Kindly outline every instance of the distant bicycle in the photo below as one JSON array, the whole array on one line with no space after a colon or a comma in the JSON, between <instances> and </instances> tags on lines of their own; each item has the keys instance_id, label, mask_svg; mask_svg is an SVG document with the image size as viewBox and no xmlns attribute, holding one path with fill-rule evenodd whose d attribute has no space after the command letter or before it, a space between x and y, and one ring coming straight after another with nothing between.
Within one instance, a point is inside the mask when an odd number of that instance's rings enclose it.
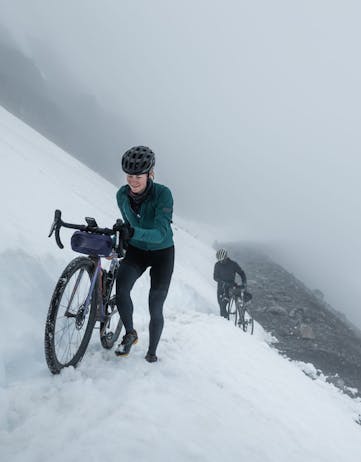
<instances>
[{"instance_id":1,"label":"distant bicycle","mask_svg":"<svg viewBox=\"0 0 361 462\"><path fill-rule=\"evenodd\" d=\"M60 231L61 227L76 229L71 239L71 247L76 252L89 255L75 258L67 265L56 284L50 304L45 327L45 355L48 367L53 374L57 374L65 367L78 365L87 349L95 323L99 322L100 341L102 346L107 349L112 348L119 336L123 325L117 309L115 295L115 282L120 259L124 256L123 243L120 239L120 231L123 224L122 220L118 220L112 229L104 228L99 228L94 218L85 217L87 225L72 224L63 222L61 218L61 210L56 210L49 237L55 232L56 243L60 248L64 248L60 238ZM101 267L101 257L113 255L108 272ZM115 241L111 238L115 234Z\"/></svg>"},{"instance_id":2,"label":"distant bicycle","mask_svg":"<svg viewBox=\"0 0 361 462\"><path fill-rule=\"evenodd\" d=\"M236 284L229 289L229 300L226 307L228 316L228 319L233 321L235 325L241 328L244 332L248 332L252 335L254 331L254 320L252 316L247 309L247 307L250 303L252 299L252 295L248 292L245 289L242 285Z\"/></svg>"}]
</instances>

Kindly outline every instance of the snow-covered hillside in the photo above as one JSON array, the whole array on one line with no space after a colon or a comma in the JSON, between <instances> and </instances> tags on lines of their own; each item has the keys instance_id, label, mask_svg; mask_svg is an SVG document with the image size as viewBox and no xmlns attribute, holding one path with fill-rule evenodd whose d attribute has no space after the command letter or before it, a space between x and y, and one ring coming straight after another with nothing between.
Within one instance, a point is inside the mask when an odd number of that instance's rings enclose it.
<instances>
[{"instance_id":1,"label":"snow-covered hillside","mask_svg":"<svg viewBox=\"0 0 361 462\"><path fill-rule=\"evenodd\" d=\"M361 427L356 423L361 412L361 403L341 394L338 390L320 380L311 381L298 366L283 359L266 341L267 337L258 325L254 337L243 334L219 316L212 276L215 252L207 245L184 231L175 220L176 262L174 277L165 308L165 327L158 352L161 361L152 365L143 360L148 338L147 290L149 286L147 274L134 287L135 325L141 338L128 358L117 359L112 352L101 349L96 333L79 368L64 370L60 376L52 376L47 369L43 353L43 334L48 302L57 277L64 266L75 255L67 248L62 251L47 236L54 209L60 208L66 221L81 221L84 216L94 216L100 225L111 226L118 215L115 200L116 188L0 108L0 183L1 205L0 248L0 308L2 332L0 339L0 460L5 461L32 462L53 461L175 461L315 461L358 461L361 444ZM62 235L64 244L69 243L70 232Z\"/></svg>"}]
</instances>

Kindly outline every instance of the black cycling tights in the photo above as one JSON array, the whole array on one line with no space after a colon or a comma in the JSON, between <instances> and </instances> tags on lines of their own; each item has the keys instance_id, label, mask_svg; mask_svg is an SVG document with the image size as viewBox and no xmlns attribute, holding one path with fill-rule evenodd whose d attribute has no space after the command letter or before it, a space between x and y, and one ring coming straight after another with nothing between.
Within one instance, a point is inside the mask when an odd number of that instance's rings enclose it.
<instances>
[{"instance_id":1,"label":"black cycling tights","mask_svg":"<svg viewBox=\"0 0 361 462\"><path fill-rule=\"evenodd\" d=\"M118 310L127 333L133 330L133 304L130 295L131 290L135 282L149 266L150 270L151 285L149 295L149 310L150 314L149 335L149 353L155 354L156 350L162 331L164 323L163 312L163 305L167 295L170 283L174 265L174 247L160 250L148 251L129 246L125 257L121 262L118 271L116 285Z\"/></svg>"}]
</instances>

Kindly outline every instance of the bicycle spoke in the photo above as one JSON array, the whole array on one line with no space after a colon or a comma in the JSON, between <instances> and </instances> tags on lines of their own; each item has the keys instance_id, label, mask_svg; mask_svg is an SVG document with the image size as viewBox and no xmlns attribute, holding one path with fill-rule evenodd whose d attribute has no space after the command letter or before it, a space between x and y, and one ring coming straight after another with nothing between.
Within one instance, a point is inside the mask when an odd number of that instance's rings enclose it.
<instances>
[{"instance_id":1,"label":"bicycle spoke","mask_svg":"<svg viewBox=\"0 0 361 462\"><path fill-rule=\"evenodd\" d=\"M68 306L67 309L69 309L69 307L71 304L78 287L84 273L84 268L82 268L79 272L79 273L76 280L71 294L70 299L68 302Z\"/></svg>"}]
</instances>

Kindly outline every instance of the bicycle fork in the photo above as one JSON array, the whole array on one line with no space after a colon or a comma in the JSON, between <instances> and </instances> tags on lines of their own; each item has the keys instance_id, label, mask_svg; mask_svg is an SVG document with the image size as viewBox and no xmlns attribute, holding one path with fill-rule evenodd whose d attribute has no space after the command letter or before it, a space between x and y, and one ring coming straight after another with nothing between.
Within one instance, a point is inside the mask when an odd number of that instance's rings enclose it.
<instances>
[{"instance_id":1,"label":"bicycle fork","mask_svg":"<svg viewBox=\"0 0 361 462\"><path fill-rule=\"evenodd\" d=\"M79 272L66 309L65 316L68 317L74 317L78 318L77 323L80 327L89 311L89 308L96 284L100 274L101 268L101 263L100 258L98 258L96 267L93 276L91 280L91 285L84 303L81 308L77 313L72 313L70 310L73 299L81 280L85 270L83 269ZM100 283L99 286L99 293L95 294L97 298L97 311L100 305L100 315L103 319L104 315L104 309L102 301Z\"/></svg>"}]
</instances>

